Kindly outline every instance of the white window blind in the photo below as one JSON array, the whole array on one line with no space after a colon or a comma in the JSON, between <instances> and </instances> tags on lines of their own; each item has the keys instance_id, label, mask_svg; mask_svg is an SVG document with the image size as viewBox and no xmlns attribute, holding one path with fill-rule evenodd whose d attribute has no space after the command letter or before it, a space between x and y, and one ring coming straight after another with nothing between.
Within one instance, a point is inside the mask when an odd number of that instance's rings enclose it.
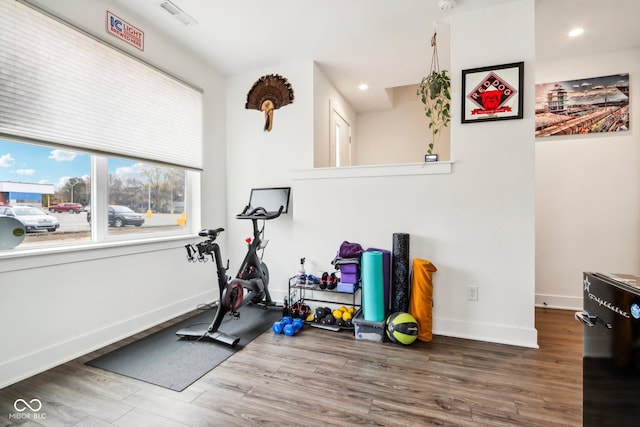
<instances>
[{"instance_id":1,"label":"white window blind","mask_svg":"<svg viewBox=\"0 0 640 427\"><path fill-rule=\"evenodd\" d=\"M50 142L93 152L159 162L202 170L202 93L195 89L42 13L15 1L1 0L0 5L0 134Z\"/></svg>"}]
</instances>

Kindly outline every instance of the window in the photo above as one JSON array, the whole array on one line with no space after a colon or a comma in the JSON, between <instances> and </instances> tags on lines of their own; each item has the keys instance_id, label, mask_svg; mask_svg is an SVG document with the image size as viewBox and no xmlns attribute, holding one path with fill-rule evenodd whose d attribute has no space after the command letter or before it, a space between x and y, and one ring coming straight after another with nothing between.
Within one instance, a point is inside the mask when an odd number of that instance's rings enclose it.
<instances>
[{"instance_id":1,"label":"window","mask_svg":"<svg viewBox=\"0 0 640 427\"><path fill-rule=\"evenodd\" d=\"M185 226L186 215L185 208L185 185L186 171L182 168L162 166L148 163L108 158L108 215L109 235L120 234L159 232L170 232L179 230Z\"/></svg>"},{"instance_id":2,"label":"window","mask_svg":"<svg viewBox=\"0 0 640 427\"><path fill-rule=\"evenodd\" d=\"M187 169L116 158L106 158L85 153L68 151L46 146L0 140L0 215L13 216L22 221L27 231L25 240L15 249L97 242L114 238L140 239L147 237L191 233L186 226L187 211L185 202ZM103 205L108 205L108 214L102 217L91 215L92 180L105 181L107 192L96 196L104 199ZM91 166L92 157L107 164L107 176L103 179ZM92 235L91 228L95 221L105 221L106 236ZM41 226L32 226L31 219Z\"/></svg>"},{"instance_id":3,"label":"window","mask_svg":"<svg viewBox=\"0 0 640 427\"><path fill-rule=\"evenodd\" d=\"M17 249L34 246L140 239L145 237L189 234L198 225L187 223L189 185L197 185L202 164L202 91L136 59L22 2L0 2L0 134L8 136L0 144L0 205L26 205L42 211L47 219L59 221L58 228L48 224L45 231L32 230Z\"/></svg>"}]
</instances>

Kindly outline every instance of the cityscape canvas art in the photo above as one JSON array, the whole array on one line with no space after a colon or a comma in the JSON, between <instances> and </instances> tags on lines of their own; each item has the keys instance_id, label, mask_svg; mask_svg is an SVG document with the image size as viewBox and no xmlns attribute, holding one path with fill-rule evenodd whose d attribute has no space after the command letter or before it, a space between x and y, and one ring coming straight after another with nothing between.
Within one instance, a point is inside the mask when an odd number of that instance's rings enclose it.
<instances>
[{"instance_id":1,"label":"cityscape canvas art","mask_svg":"<svg viewBox=\"0 0 640 427\"><path fill-rule=\"evenodd\" d=\"M630 127L629 102L629 73L548 83L536 84L535 131L535 137L545 137L563 135L628 131Z\"/></svg>"}]
</instances>

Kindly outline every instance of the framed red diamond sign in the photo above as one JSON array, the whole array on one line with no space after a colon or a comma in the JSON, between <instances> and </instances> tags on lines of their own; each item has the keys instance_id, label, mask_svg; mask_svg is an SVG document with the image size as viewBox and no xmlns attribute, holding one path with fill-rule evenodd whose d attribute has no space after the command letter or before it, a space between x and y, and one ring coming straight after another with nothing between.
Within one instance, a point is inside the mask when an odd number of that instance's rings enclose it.
<instances>
[{"instance_id":1,"label":"framed red diamond sign","mask_svg":"<svg viewBox=\"0 0 640 427\"><path fill-rule=\"evenodd\" d=\"M488 121L512 119L523 119L523 93L524 62L519 62L494 66L462 70L462 123L468 123L482 121Z\"/></svg>"}]
</instances>

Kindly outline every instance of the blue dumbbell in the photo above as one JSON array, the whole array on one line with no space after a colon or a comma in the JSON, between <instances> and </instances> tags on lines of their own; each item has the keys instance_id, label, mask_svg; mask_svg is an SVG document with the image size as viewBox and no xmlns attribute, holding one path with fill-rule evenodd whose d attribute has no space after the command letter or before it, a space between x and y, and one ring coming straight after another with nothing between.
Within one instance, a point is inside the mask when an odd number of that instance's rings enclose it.
<instances>
[{"instance_id":1,"label":"blue dumbbell","mask_svg":"<svg viewBox=\"0 0 640 427\"><path fill-rule=\"evenodd\" d=\"M292 317L288 316L284 316L280 321L276 322L272 325L272 329L275 334L281 334L284 330L285 326L290 325L291 325L294 320ZM302 320L300 319L294 319L297 320Z\"/></svg>"},{"instance_id":2,"label":"blue dumbbell","mask_svg":"<svg viewBox=\"0 0 640 427\"><path fill-rule=\"evenodd\" d=\"M310 273L307 277L308 282L312 282L314 284L319 284L321 280L320 278L311 274Z\"/></svg>"},{"instance_id":3,"label":"blue dumbbell","mask_svg":"<svg viewBox=\"0 0 640 427\"><path fill-rule=\"evenodd\" d=\"M283 331L286 336L292 336L300 330L301 330L304 324L303 320L298 318L295 318L292 323L284 326Z\"/></svg>"},{"instance_id":4,"label":"blue dumbbell","mask_svg":"<svg viewBox=\"0 0 640 427\"><path fill-rule=\"evenodd\" d=\"M283 326L282 322L274 322L273 326L272 324L272 329L275 334L280 334L283 332L284 324Z\"/></svg>"}]
</instances>

